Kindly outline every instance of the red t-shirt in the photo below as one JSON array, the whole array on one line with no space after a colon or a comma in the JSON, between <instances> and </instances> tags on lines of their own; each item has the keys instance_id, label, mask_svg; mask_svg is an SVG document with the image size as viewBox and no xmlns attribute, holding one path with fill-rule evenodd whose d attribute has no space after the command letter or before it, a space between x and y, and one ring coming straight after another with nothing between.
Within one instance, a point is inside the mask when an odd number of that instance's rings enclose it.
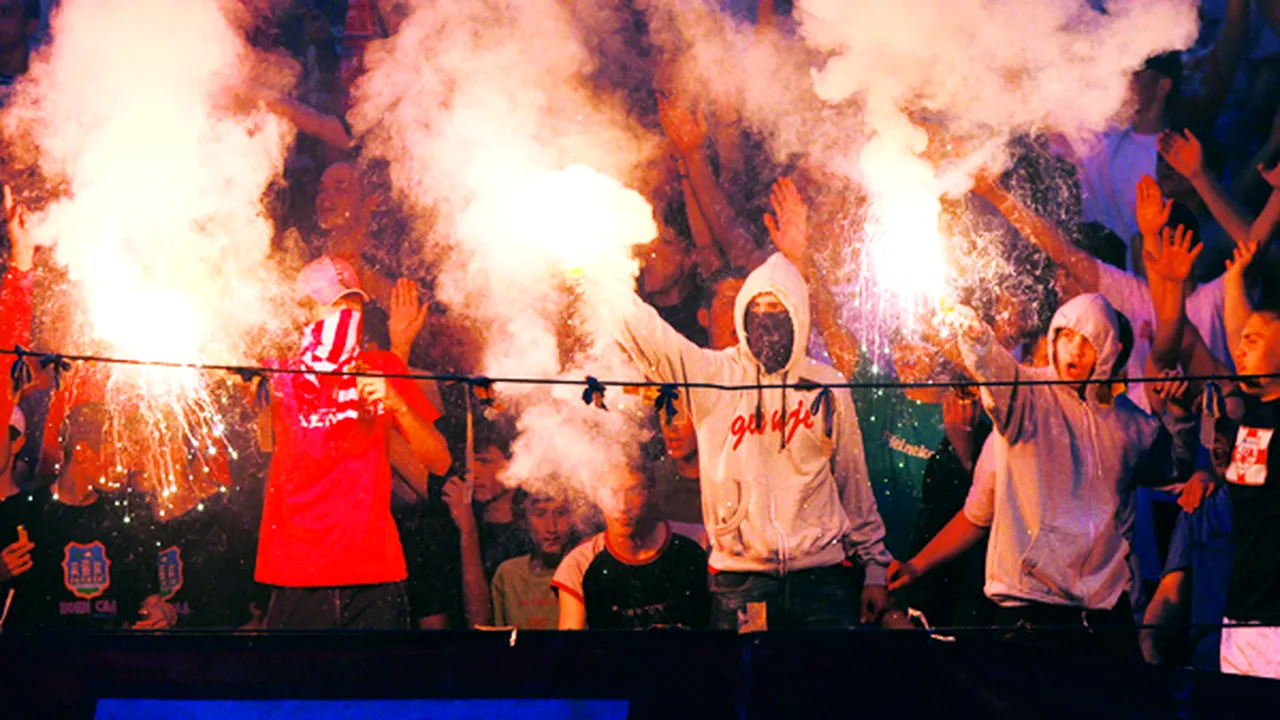
<instances>
[{"instance_id":1,"label":"red t-shirt","mask_svg":"<svg viewBox=\"0 0 1280 720\"><path fill-rule=\"evenodd\" d=\"M31 341L32 296L34 275L32 271L20 271L11 266L0 282L0 347L11 351L18 343L29 349ZM12 366L16 359L14 355L0 356L0 389L0 417L6 428L15 403L10 375Z\"/></svg>"},{"instance_id":2,"label":"red t-shirt","mask_svg":"<svg viewBox=\"0 0 1280 720\"><path fill-rule=\"evenodd\" d=\"M402 546L391 513L392 476L387 442L395 419L387 413L355 412L349 398L337 397L342 378L319 375L321 402L316 405L314 384L302 375L272 375L274 448L267 489L257 557L256 581L286 587L330 587L403 581L407 575ZM391 379L392 386L412 410L428 423L436 421L440 414L412 379ZM373 372L404 373L409 370L396 356L385 352L362 352L357 359L365 368Z\"/></svg>"}]
</instances>

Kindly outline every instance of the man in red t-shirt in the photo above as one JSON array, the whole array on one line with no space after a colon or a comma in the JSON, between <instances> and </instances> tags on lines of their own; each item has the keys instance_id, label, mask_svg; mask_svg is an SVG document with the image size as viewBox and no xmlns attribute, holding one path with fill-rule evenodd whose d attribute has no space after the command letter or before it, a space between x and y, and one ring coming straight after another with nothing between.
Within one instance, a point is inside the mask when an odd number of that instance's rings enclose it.
<instances>
[{"instance_id":1,"label":"man in red t-shirt","mask_svg":"<svg viewBox=\"0 0 1280 720\"><path fill-rule=\"evenodd\" d=\"M404 588L406 569L403 551L390 508L392 477L388 447L392 430L400 432L429 471L443 475L452 463L445 440L432 424L441 415L412 380L323 374L346 371L404 374L409 369L390 352L362 351L359 344L362 307L367 300L352 266L341 259L324 256L303 267L298 279L299 296L314 305L316 321L304 332L300 353L274 366L311 372L270 376L275 449L266 493L256 566L256 581L275 586L265 622L268 629L408 629L408 606Z\"/></svg>"}]
</instances>

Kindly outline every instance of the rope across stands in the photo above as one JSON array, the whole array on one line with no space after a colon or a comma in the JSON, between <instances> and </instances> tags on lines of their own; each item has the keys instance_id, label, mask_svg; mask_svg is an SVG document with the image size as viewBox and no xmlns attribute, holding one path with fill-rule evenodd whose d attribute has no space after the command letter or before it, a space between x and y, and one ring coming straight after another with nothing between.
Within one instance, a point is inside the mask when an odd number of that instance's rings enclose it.
<instances>
[{"instance_id":1,"label":"rope across stands","mask_svg":"<svg viewBox=\"0 0 1280 720\"><path fill-rule=\"evenodd\" d=\"M51 371L56 385L62 373L68 371L73 363L93 363L230 373L248 382L274 375L317 375L418 380L467 384L478 397L478 404L488 404L492 399L493 386L498 383L583 387L582 401L606 411L605 394L608 387L657 388L653 407L669 417L674 416L680 389L707 389L730 392L755 390L759 388L808 390L821 389L811 408L813 412L831 412L830 392L836 389L867 390L936 388L966 388L1030 386L1143 384L1169 382L1171 377L1148 377L1116 379L1061 380L1043 379L1009 381L887 382L852 382L819 386L810 382L739 385L704 382L663 383L644 380L602 380L590 375L580 380L565 378L502 377L421 372L384 373L359 370L335 371L226 364L192 363L130 359L96 355L36 352L19 347L0 349L0 355L18 358L10 370L15 390L33 381L33 371L26 359L35 360L43 371ZM948 642L958 636L1021 631L1026 628L998 626L930 626L920 613L913 613L922 626L918 631ZM1246 379L1280 378L1280 373L1259 375L1218 374L1178 376L1178 380L1209 383L1234 383ZM1095 632L1104 630L1071 625L1062 627L1036 626L1035 632ZM1210 630L1236 626L1231 624L1180 625L1181 628ZM258 390L258 402L268 403L270 395L263 382ZM469 396L466 403L469 431L474 407ZM1135 631L1154 626L1139 625L1134 626ZM1266 624L1246 623L1253 628Z\"/></svg>"}]
</instances>

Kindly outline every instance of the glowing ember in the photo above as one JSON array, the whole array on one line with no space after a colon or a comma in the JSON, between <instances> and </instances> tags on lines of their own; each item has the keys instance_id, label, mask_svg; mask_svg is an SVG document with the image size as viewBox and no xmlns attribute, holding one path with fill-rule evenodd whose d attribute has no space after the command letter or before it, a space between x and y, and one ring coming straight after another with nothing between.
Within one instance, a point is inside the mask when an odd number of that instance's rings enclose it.
<instances>
[{"instance_id":1,"label":"glowing ember","mask_svg":"<svg viewBox=\"0 0 1280 720\"><path fill-rule=\"evenodd\" d=\"M57 349L175 363L236 362L247 358L243 342L251 330L270 325L279 305L270 301L275 283L264 266L273 230L262 209L263 192L282 165L287 136L285 124L265 110L228 100L254 96L253 82L268 75L219 0L174 3L163 0L65 0L53 16L51 42L16 89L4 121L17 136L31 139L42 173L67 189L35 219L34 233L56 247L56 257L71 279L82 322L58 331L69 338ZM110 408L120 440L139 438L121 450L120 468L134 473L163 510L196 503L207 489L209 457L227 455L222 422L206 378L193 370L112 365L94 394Z\"/></svg>"},{"instance_id":2,"label":"glowing ember","mask_svg":"<svg viewBox=\"0 0 1280 720\"><path fill-rule=\"evenodd\" d=\"M647 242L658 236L650 205L640 194L625 187L616 180L581 164L575 164L561 171L533 175L524 182L512 184L508 191L491 193L473 205L463 219L460 232L464 235L480 233L522 249L505 253L522 261L522 272L529 269L528 260L551 262L561 271L576 275L593 268L627 258L630 247Z\"/></svg>"}]
</instances>

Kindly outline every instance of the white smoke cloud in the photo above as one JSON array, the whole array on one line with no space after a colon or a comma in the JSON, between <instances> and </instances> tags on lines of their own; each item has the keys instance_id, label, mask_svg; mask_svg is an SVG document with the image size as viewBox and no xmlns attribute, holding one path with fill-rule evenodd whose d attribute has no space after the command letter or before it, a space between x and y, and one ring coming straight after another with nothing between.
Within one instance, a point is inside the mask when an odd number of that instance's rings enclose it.
<instances>
[{"instance_id":1,"label":"white smoke cloud","mask_svg":"<svg viewBox=\"0 0 1280 720\"><path fill-rule=\"evenodd\" d=\"M626 187L653 149L653 142L618 110L615 98L599 96L584 80L595 67L565 7L555 0L482 0L464 3L415 3L395 36L370 50L367 72L356 88L353 125L369 152L390 159L395 187L422 215L432 217L431 244L447 247L438 284L440 299L475 323L485 338L483 371L493 377L633 377L636 373L617 358L614 324L632 289L636 266L631 247L657 236L651 208L641 195ZM581 404L580 389L506 385L500 388L522 416L508 483L535 484L555 474L588 493L639 442L636 427L616 406L610 414Z\"/></svg>"},{"instance_id":2,"label":"white smoke cloud","mask_svg":"<svg viewBox=\"0 0 1280 720\"><path fill-rule=\"evenodd\" d=\"M293 133L280 119L251 103L263 81L289 82L276 63L248 46L244 24L254 17L249 6L220 0L62 0L51 20L51 39L14 90L2 118L14 151L55 189L53 199L33 219L35 236L49 246L71 283L53 292L73 297L74 319L48 318L50 351L104 353L118 357L187 363L248 361L260 351L245 338L262 337L261 328L282 327L292 303L281 304L278 297L290 287L276 278L267 261L273 229L263 207L263 192L279 174ZM218 404L212 400L208 376L191 371L111 365L105 400L126 427L146 427L130 438L128 470L140 470L163 515L178 495L196 501L213 488L196 480L208 462L224 463L229 448Z\"/></svg>"},{"instance_id":3,"label":"white smoke cloud","mask_svg":"<svg viewBox=\"0 0 1280 720\"><path fill-rule=\"evenodd\" d=\"M747 126L763 138L776 161L801 160L806 167L837 173L866 191L868 203L863 228L849 228L843 281L874 284L879 297L860 301L873 312L910 315L946 292L948 269L937 221L942 197L963 192L977 167L1001 168L1003 141L1020 132L1051 130L1085 149L1116 120L1125 103L1131 74L1151 55L1190 46L1198 27L1194 0L1120 0L1108 3L1108 14L1097 13L1085 0L907 0L887 3L874 0L798 0L787 33L764 31L729 19L699 3L655 0L659 44L675 57L681 73L677 83L689 96L738 107ZM922 156L930 139L921 122L926 119L971 146L942 167Z\"/></svg>"},{"instance_id":4,"label":"white smoke cloud","mask_svg":"<svg viewBox=\"0 0 1280 720\"><path fill-rule=\"evenodd\" d=\"M284 123L263 110L238 114L227 99L241 95L261 63L217 0L174 3L163 0L66 0L51 19L52 41L17 88L4 120L11 135L32 140L41 174L67 190L37 218L36 233L56 248L56 257L79 287L90 322L80 340L85 346L131 357L189 362L239 360L248 356L242 340L250 329L267 322L275 311L265 264L273 229L260 201L266 187L280 172L290 136Z\"/></svg>"}]
</instances>

